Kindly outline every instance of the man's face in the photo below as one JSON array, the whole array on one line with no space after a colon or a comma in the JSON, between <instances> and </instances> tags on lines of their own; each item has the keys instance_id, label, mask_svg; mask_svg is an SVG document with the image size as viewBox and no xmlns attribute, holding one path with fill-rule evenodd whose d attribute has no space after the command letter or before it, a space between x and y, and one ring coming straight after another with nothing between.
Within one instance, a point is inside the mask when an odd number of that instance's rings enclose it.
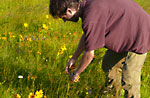
<instances>
[{"instance_id":1,"label":"man's face","mask_svg":"<svg viewBox=\"0 0 150 98\"><path fill-rule=\"evenodd\" d=\"M66 13L60 16L60 18L61 18L65 21L63 22L70 21L77 22L79 19L79 17L75 15L77 11L75 9L67 8Z\"/></svg>"}]
</instances>

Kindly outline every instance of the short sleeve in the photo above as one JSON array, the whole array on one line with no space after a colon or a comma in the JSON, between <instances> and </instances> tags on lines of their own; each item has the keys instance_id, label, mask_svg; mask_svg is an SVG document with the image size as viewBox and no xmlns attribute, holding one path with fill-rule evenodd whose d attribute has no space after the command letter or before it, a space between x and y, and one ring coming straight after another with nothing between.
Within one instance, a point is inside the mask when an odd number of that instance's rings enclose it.
<instances>
[{"instance_id":1,"label":"short sleeve","mask_svg":"<svg viewBox=\"0 0 150 98\"><path fill-rule=\"evenodd\" d=\"M101 4L99 0L96 0L94 3L92 0L88 0L84 8L83 7L82 16L82 28L85 34L85 49L86 51L95 50L99 48L102 48L105 44L105 39L106 25L108 18L107 20L108 16L109 8L108 9L105 5L105 3L101 2Z\"/></svg>"},{"instance_id":2,"label":"short sleeve","mask_svg":"<svg viewBox=\"0 0 150 98\"><path fill-rule=\"evenodd\" d=\"M85 50L88 51L95 50L99 48L102 48L105 44L105 28L106 28L104 23L98 22L92 22L94 23L83 24L82 27L85 34Z\"/></svg>"}]
</instances>

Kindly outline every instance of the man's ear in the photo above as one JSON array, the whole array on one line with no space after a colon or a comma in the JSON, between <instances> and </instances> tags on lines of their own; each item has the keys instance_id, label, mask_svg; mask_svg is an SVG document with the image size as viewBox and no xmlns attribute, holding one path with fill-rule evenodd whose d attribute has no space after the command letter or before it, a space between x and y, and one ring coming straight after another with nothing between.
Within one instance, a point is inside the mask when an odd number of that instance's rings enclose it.
<instances>
[{"instance_id":1,"label":"man's ear","mask_svg":"<svg viewBox=\"0 0 150 98\"><path fill-rule=\"evenodd\" d=\"M67 14L71 14L72 16L73 13L71 8L67 8L66 12Z\"/></svg>"}]
</instances>

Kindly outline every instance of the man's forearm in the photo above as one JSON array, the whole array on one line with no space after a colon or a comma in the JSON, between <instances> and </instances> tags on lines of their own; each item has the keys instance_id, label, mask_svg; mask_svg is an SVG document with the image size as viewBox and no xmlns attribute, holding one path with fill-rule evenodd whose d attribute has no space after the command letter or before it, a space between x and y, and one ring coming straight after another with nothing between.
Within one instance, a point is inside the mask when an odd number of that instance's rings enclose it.
<instances>
[{"instance_id":1,"label":"man's forearm","mask_svg":"<svg viewBox=\"0 0 150 98\"><path fill-rule=\"evenodd\" d=\"M93 59L94 55L94 51L85 51L85 52L82 57L81 61L77 69L76 69L75 73L79 75L91 62Z\"/></svg>"},{"instance_id":2,"label":"man's forearm","mask_svg":"<svg viewBox=\"0 0 150 98\"><path fill-rule=\"evenodd\" d=\"M78 45L78 47L75 52L72 58L75 59L77 59L83 51L85 49L84 38L85 40L85 35L83 34Z\"/></svg>"}]
</instances>

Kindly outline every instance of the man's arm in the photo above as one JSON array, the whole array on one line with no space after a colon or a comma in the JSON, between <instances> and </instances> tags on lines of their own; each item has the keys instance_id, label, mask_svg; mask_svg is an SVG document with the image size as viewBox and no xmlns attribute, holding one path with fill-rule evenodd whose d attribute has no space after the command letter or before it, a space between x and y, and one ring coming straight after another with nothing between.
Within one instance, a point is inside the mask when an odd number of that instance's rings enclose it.
<instances>
[{"instance_id":1,"label":"man's arm","mask_svg":"<svg viewBox=\"0 0 150 98\"><path fill-rule=\"evenodd\" d=\"M91 62L94 56L94 50L92 51L85 51L83 55L80 63L78 67L74 72L70 74L70 78L72 82L77 82L79 78L79 74L80 75L83 70L84 72L84 70Z\"/></svg>"},{"instance_id":2,"label":"man's arm","mask_svg":"<svg viewBox=\"0 0 150 98\"><path fill-rule=\"evenodd\" d=\"M79 65L75 71L70 75L70 78L74 83L78 77L83 70L90 64L94 56L94 50L92 51L85 51L82 57ZM85 40L85 35L83 34L80 40L78 47L70 61L68 63L66 67L66 71L69 72L68 70L70 69L73 64L75 64L75 62L80 55L85 49L85 45L84 38Z\"/></svg>"},{"instance_id":3,"label":"man's arm","mask_svg":"<svg viewBox=\"0 0 150 98\"><path fill-rule=\"evenodd\" d=\"M94 55L94 50L92 51L85 51L80 62L80 63L75 72L75 74L79 74L78 75L90 64L93 59Z\"/></svg>"},{"instance_id":4,"label":"man's arm","mask_svg":"<svg viewBox=\"0 0 150 98\"><path fill-rule=\"evenodd\" d=\"M75 59L76 60L85 49L85 42L84 44L85 35L83 34L78 45L78 47L75 52L72 58L73 59Z\"/></svg>"},{"instance_id":5,"label":"man's arm","mask_svg":"<svg viewBox=\"0 0 150 98\"><path fill-rule=\"evenodd\" d=\"M80 55L85 49L85 42L84 44L85 35L83 34L78 45L78 47L75 52L71 59L69 61L66 66L66 72L68 73L71 69L72 65L74 65L77 59Z\"/></svg>"}]
</instances>

